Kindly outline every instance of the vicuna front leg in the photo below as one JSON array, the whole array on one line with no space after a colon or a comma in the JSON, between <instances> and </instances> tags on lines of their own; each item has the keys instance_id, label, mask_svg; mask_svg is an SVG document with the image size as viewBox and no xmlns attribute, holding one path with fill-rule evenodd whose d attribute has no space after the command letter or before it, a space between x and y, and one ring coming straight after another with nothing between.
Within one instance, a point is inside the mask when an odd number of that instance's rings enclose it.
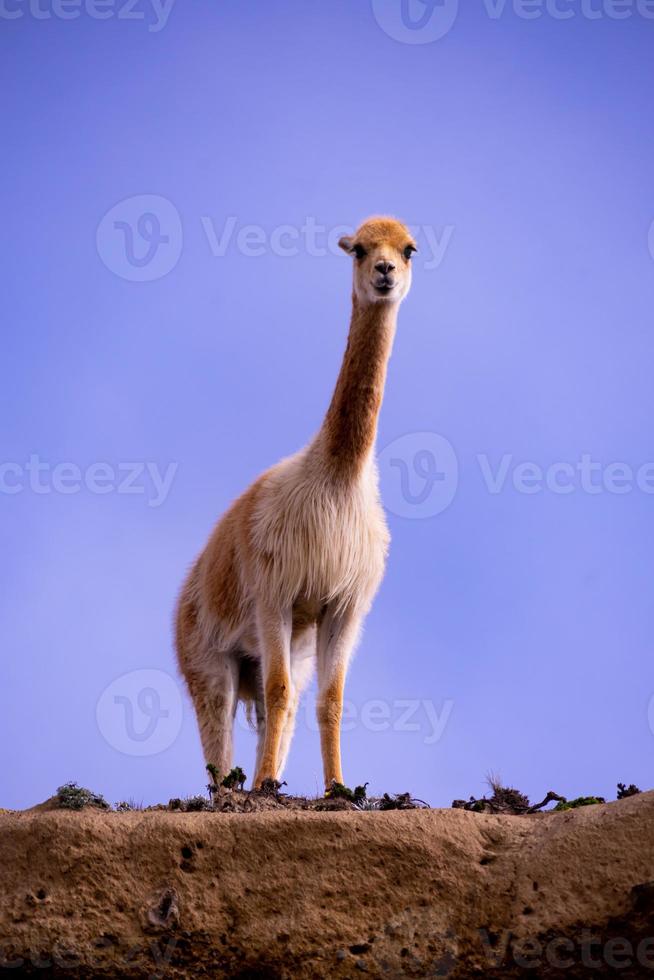
<instances>
[{"instance_id":1,"label":"vicuna front leg","mask_svg":"<svg viewBox=\"0 0 654 980\"><path fill-rule=\"evenodd\" d=\"M317 711L326 790L334 782L343 783L340 742L340 729L342 716L345 679L350 659L358 638L362 617L356 610L348 609L337 612L329 608L319 628L317 650L318 694Z\"/></svg>"},{"instance_id":2,"label":"vicuna front leg","mask_svg":"<svg viewBox=\"0 0 654 980\"><path fill-rule=\"evenodd\" d=\"M253 786L257 789L266 779L276 779L279 768L280 748L291 698L290 647L292 618L290 609L281 611L261 603L257 611L262 673L265 722L265 730Z\"/></svg>"}]
</instances>

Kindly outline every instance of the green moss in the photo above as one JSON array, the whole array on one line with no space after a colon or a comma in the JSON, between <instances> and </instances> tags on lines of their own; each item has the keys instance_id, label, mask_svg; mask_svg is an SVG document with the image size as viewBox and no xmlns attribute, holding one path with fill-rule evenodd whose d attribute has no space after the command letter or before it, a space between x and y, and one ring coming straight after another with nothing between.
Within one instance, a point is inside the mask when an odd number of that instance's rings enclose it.
<instances>
[{"instance_id":1,"label":"green moss","mask_svg":"<svg viewBox=\"0 0 654 980\"><path fill-rule=\"evenodd\" d=\"M344 799L350 802L357 803L361 803L367 799L367 789L368 783L356 786L353 790L341 783L333 782L330 788L325 794L325 798L336 799Z\"/></svg>"},{"instance_id":2,"label":"green moss","mask_svg":"<svg viewBox=\"0 0 654 980\"><path fill-rule=\"evenodd\" d=\"M552 812L560 812L585 806L606 803L605 799L601 797L590 796L586 797L581 797L565 802L559 802Z\"/></svg>"}]
</instances>

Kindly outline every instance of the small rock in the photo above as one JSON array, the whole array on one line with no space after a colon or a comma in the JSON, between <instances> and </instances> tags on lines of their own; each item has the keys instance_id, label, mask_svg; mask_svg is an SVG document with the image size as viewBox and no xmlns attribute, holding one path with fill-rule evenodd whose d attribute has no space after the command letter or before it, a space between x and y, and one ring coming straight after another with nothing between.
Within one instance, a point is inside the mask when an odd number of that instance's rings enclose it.
<instances>
[{"instance_id":1,"label":"small rock","mask_svg":"<svg viewBox=\"0 0 654 980\"><path fill-rule=\"evenodd\" d=\"M634 886L631 890L631 896L632 906L635 911L644 912L648 913L654 910L654 881L650 881Z\"/></svg>"},{"instance_id":2,"label":"small rock","mask_svg":"<svg viewBox=\"0 0 654 980\"><path fill-rule=\"evenodd\" d=\"M179 919L178 895L174 889L168 888L162 892L148 910L147 915L148 922L153 926L161 928L168 928L178 923Z\"/></svg>"}]
</instances>

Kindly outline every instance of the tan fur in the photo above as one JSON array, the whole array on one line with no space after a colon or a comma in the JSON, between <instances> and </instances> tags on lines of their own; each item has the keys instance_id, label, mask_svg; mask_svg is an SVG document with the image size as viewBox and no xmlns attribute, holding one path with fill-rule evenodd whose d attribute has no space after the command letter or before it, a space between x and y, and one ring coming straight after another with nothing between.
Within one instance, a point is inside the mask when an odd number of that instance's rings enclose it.
<instances>
[{"instance_id":1,"label":"tan fur","mask_svg":"<svg viewBox=\"0 0 654 980\"><path fill-rule=\"evenodd\" d=\"M232 767L232 722L239 698L254 706L259 734L254 785L279 777L288 751L300 695L316 662L318 674L318 718L326 786L343 779L340 758L340 728L345 677L363 619L382 578L389 538L379 496L373 452L378 418L399 305L411 285L410 263L404 249L416 248L406 227L392 218L377 218L364 223L353 237L340 240L345 252L365 251L355 262L352 317L347 346L334 394L320 431L307 447L268 470L235 502L218 523L183 586L177 610L177 657L196 709L205 758L223 774Z\"/></svg>"}]
</instances>

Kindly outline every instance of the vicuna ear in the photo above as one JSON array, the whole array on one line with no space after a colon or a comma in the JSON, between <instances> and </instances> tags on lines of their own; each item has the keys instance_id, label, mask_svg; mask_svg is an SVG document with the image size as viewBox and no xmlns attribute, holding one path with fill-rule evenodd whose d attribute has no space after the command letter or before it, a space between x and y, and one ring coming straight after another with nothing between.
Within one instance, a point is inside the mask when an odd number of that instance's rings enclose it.
<instances>
[{"instance_id":1,"label":"vicuna ear","mask_svg":"<svg viewBox=\"0 0 654 980\"><path fill-rule=\"evenodd\" d=\"M340 248L344 251L349 254L352 252L354 243L354 238L349 236L344 236L340 238L338 243Z\"/></svg>"}]
</instances>

